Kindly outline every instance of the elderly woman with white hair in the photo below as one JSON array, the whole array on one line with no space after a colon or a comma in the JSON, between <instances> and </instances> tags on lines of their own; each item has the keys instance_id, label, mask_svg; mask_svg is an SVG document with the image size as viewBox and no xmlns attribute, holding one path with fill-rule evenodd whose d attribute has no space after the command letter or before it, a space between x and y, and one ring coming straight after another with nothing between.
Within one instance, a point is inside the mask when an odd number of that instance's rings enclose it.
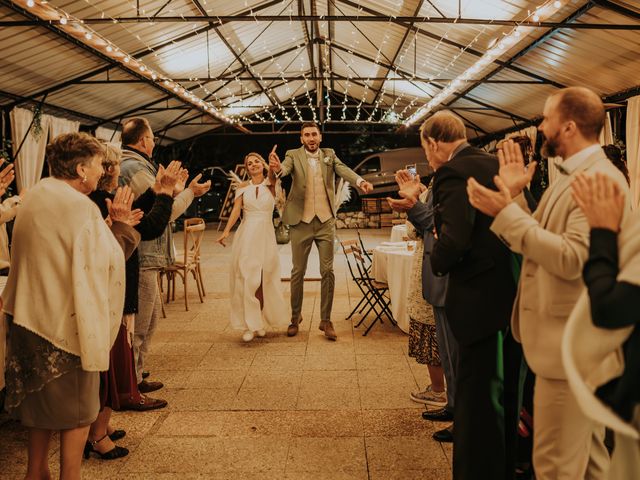
<instances>
[{"instance_id":1,"label":"elderly woman with white hair","mask_svg":"<svg viewBox=\"0 0 640 480\"><path fill-rule=\"evenodd\" d=\"M51 478L48 462L50 440L54 431L60 431L60 478L79 479L82 454L90 425L98 415L99 372L108 369L109 351L119 329L124 298L124 249L131 251L140 239L130 225L132 194L120 192L110 204L110 229L96 206L86 195L95 189L103 173L104 146L85 132L59 135L47 147L47 160L51 176L40 181L25 198L14 225L11 267L7 285L2 295L3 309L9 320L9 333L6 378L7 382L6 408L29 429L27 478Z\"/></svg>"}]
</instances>

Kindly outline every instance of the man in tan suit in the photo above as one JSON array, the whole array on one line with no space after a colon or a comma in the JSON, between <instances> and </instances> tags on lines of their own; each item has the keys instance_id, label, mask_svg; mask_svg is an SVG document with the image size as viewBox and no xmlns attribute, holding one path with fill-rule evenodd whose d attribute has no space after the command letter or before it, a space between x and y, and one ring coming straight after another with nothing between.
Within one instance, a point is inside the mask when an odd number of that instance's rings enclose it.
<instances>
[{"instance_id":1,"label":"man in tan suit","mask_svg":"<svg viewBox=\"0 0 640 480\"><path fill-rule=\"evenodd\" d=\"M587 418L580 409L568 385L561 357L561 342L568 317L585 288L581 276L583 266L588 256L589 226L583 213L572 198L570 186L578 172L601 172L616 180L624 191L629 192L624 177L607 159L597 140L605 119L604 107L598 96L587 88L574 87L561 90L548 98L544 108L544 117L539 129L546 137L541 153L548 158L559 156L564 160L556 166L562 175L545 192L533 215L527 210L520 194L533 175L535 164L525 170L520 149L508 141L499 157L501 161L500 173L494 180L501 191L493 192L470 179L468 189L470 202L477 209L495 218L490 229L513 251L523 255L519 286L511 321L514 337L522 343L527 362L536 375L534 399L534 442L533 461L536 479L543 480L605 479L608 467L608 456L603 443L604 428Z\"/></svg>"},{"instance_id":2,"label":"man in tan suit","mask_svg":"<svg viewBox=\"0 0 640 480\"><path fill-rule=\"evenodd\" d=\"M291 297L292 319L287 331L288 336L295 336L298 331L298 325L302 321L303 283L311 246L314 241L319 251L321 280L321 322L319 327L330 340L336 340L337 336L331 321L331 312L335 282L333 268L336 205L335 204L335 174L357 186L365 193L370 192L373 187L340 161L332 149L320 148L322 137L319 127L314 123L304 123L301 130L301 148L287 151L282 164L274 149L269 156L270 168L279 176L292 174L293 182L284 210L283 222L291 227L290 232L292 251Z\"/></svg>"}]
</instances>

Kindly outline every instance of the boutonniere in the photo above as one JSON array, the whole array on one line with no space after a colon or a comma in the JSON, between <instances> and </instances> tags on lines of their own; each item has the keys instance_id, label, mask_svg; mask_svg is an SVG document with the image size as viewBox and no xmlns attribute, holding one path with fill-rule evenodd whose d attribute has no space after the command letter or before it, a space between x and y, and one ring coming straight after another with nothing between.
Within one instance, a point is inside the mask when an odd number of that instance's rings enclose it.
<instances>
[{"instance_id":1,"label":"boutonniere","mask_svg":"<svg viewBox=\"0 0 640 480\"><path fill-rule=\"evenodd\" d=\"M332 163L332 157L326 157L323 159L323 163L328 166L329 165Z\"/></svg>"}]
</instances>

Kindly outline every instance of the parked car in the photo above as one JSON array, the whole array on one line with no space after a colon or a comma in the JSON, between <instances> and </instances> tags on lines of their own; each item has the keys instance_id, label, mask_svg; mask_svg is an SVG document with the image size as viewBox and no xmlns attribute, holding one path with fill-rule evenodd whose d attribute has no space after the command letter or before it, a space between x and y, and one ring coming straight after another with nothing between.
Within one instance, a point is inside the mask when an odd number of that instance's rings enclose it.
<instances>
[{"instance_id":1,"label":"parked car","mask_svg":"<svg viewBox=\"0 0 640 480\"><path fill-rule=\"evenodd\" d=\"M371 195L377 196L382 193L388 194L398 190L394 175L397 170L403 169L409 166L415 166L418 176L419 174L424 184L433 173L433 169L428 165L423 148L418 147L416 148L407 148L393 149L373 154L368 156L354 168L354 171L364 179L373 185L374 189Z\"/></svg>"}]
</instances>

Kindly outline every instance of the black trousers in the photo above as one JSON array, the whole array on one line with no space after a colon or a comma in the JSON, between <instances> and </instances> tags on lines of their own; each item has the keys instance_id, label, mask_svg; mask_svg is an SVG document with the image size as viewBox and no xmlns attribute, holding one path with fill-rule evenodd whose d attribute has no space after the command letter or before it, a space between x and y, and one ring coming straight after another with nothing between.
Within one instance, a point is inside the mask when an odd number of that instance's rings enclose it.
<instances>
[{"instance_id":1,"label":"black trousers","mask_svg":"<svg viewBox=\"0 0 640 480\"><path fill-rule=\"evenodd\" d=\"M459 345L459 353L454 418L453 475L454 480L513 480L515 473L515 464L517 448L517 424L519 416L519 399L521 370L523 365L521 347L513 338L510 332L499 332L472 345Z\"/></svg>"}]
</instances>

